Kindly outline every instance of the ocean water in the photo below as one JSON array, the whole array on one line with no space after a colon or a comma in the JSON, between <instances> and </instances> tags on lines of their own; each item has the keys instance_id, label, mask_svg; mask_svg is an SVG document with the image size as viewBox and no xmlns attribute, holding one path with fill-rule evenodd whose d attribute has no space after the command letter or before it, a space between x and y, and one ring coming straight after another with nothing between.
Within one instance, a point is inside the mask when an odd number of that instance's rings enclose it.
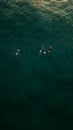
<instances>
[{"instance_id":1,"label":"ocean water","mask_svg":"<svg viewBox=\"0 0 73 130\"><path fill-rule=\"evenodd\" d=\"M71 0L20 0L3 0L0 4L0 130L58 130L73 130L73 1ZM42 46L47 49L51 45L53 49L53 52L49 54L43 55L38 55L39 51ZM21 52L16 56L17 49Z\"/></svg>"}]
</instances>

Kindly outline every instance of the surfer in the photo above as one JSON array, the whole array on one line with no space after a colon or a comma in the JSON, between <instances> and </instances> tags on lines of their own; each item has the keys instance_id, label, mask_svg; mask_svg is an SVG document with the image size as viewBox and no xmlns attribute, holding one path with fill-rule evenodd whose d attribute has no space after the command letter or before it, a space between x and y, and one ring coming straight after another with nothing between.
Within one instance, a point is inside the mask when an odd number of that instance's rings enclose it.
<instances>
[{"instance_id":1,"label":"surfer","mask_svg":"<svg viewBox=\"0 0 73 130\"><path fill-rule=\"evenodd\" d=\"M20 49L17 49L15 55L16 53L16 56L20 54Z\"/></svg>"},{"instance_id":2,"label":"surfer","mask_svg":"<svg viewBox=\"0 0 73 130\"><path fill-rule=\"evenodd\" d=\"M44 47L41 47L40 51L39 49L39 53L40 55L47 54L46 49L45 51Z\"/></svg>"},{"instance_id":3,"label":"surfer","mask_svg":"<svg viewBox=\"0 0 73 130\"><path fill-rule=\"evenodd\" d=\"M48 53L51 53L53 50L52 46L49 46L48 51Z\"/></svg>"}]
</instances>

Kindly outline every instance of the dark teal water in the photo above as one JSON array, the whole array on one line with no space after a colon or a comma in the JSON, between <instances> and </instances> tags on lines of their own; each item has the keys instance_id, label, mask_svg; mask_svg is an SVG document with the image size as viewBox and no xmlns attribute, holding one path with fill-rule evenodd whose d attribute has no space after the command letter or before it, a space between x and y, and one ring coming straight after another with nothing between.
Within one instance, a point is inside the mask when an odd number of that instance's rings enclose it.
<instances>
[{"instance_id":1,"label":"dark teal water","mask_svg":"<svg viewBox=\"0 0 73 130\"><path fill-rule=\"evenodd\" d=\"M15 4L13 1L10 5L8 2L1 2L0 5L0 130L57 130L73 130L73 28L72 24L73 22L69 23L65 18L55 14L49 14L54 18L50 23L45 17L45 19L38 13L38 9L23 1ZM43 46L46 48L48 48L50 44L53 48L55 50L51 53L44 56L38 56L39 49ZM15 54L17 49L21 50L20 54L17 57Z\"/></svg>"}]
</instances>

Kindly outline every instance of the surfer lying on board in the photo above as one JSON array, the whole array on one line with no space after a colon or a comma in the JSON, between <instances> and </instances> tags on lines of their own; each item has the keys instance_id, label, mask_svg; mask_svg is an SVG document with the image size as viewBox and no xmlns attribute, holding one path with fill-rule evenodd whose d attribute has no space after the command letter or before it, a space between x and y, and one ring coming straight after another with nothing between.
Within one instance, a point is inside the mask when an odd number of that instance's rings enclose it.
<instances>
[{"instance_id":1,"label":"surfer lying on board","mask_svg":"<svg viewBox=\"0 0 73 130\"><path fill-rule=\"evenodd\" d=\"M20 54L20 49L17 49L15 55L16 53L16 56Z\"/></svg>"},{"instance_id":2,"label":"surfer lying on board","mask_svg":"<svg viewBox=\"0 0 73 130\"><path fill-rule=\"evenodd\" d=\"M47 54L47 52L45 48L43 47L41 47L40 51L39 49L39 54L42 55L43 54Z\"/></svg>"}]
</instances>

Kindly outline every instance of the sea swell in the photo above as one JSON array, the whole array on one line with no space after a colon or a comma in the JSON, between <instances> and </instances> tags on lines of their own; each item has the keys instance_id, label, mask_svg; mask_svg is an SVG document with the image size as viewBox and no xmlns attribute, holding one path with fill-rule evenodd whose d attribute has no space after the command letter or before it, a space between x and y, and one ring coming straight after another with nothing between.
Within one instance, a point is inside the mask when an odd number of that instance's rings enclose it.
<instances>
[{"instance_id":1,"label":"sea swell","mask_svg":"<svg viewBox=\"0 0 73 130\"><path fill-rule=\"evenodd\" d=\"M69 130L73 129L73 71L73 14L72 16L73 10L73 1L71 0L20 0L3 0L0 4L0 87L0 95L1 99L0 104L0 109L1 113L0 120L0 125L1 129L16 130L30 129L34 130L34 129L38 130L43 129L41 130L53 129L60 130L64 129ZM53 52L51 54L43 55L38 55L41 46L48 48L50 44L53 48ZM16 57L16 51L20 48L20 54Z\"/></svg>"}]
</instances>

